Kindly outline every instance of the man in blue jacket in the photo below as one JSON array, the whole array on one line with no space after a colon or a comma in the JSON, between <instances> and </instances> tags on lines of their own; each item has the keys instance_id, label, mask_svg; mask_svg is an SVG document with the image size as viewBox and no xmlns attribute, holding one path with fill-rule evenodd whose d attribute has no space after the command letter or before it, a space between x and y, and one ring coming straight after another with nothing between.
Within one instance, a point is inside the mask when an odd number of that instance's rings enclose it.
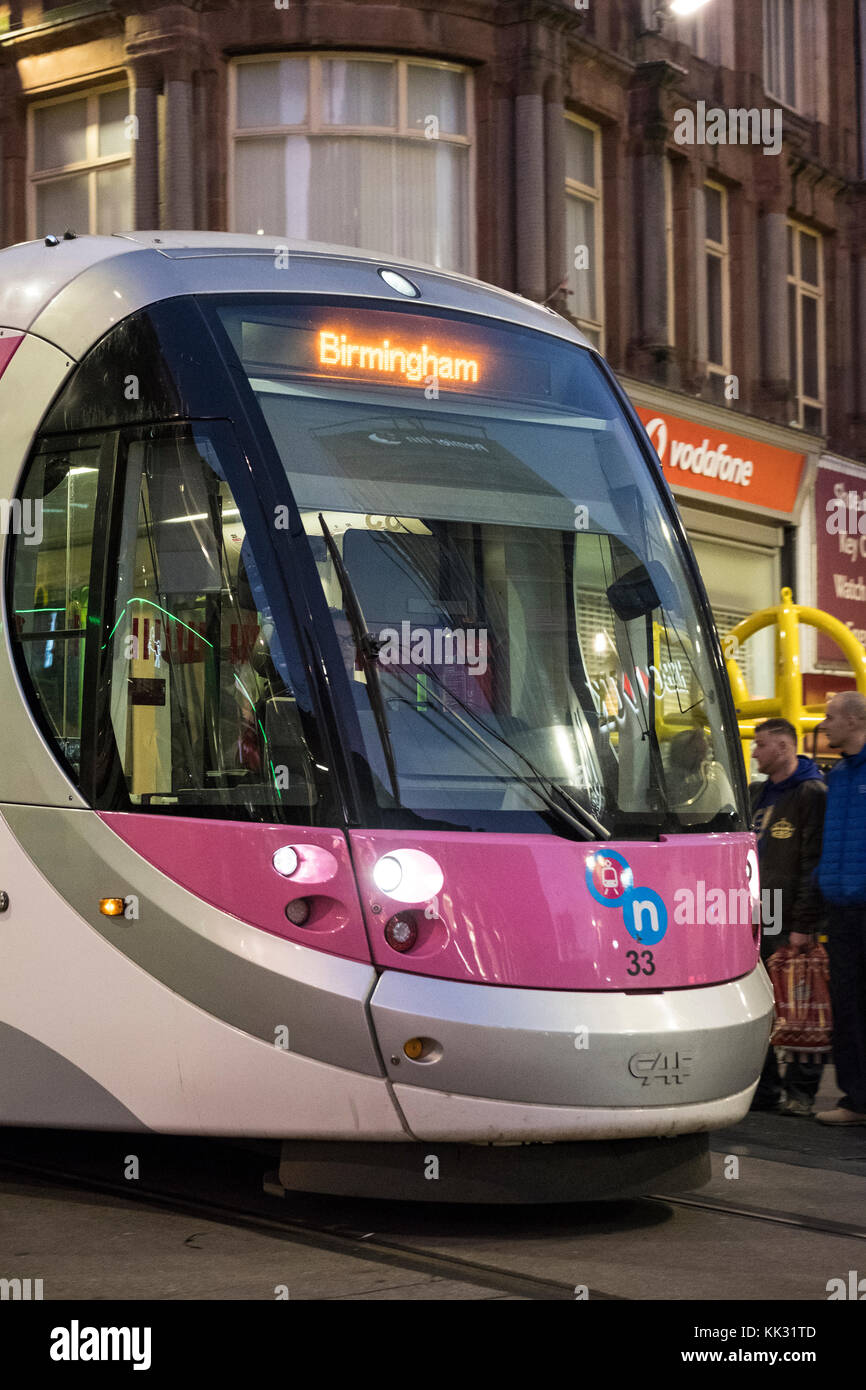
<instances>
[{"instance_id":1,"label":"man in blue jacket","mask_svg":"<svg viewBox=\"0 0 866 1390\"><path fill-rule=\"evenodd\" d=\"M823 897L831 907L828 926L831 1001L833 1012L833 1053L838 1083L844 1093L837 1108L817 1114L816 1119L827 1125L866 1125L866 695L848 691L829 700L825 721L818 727L826 734L831 747L842 752L842 760L830 774L822 853L818 868L818 881Z\"/></svg>"},{"instance_id":2,"label":"man in blue jacket","mask_svg":"<svg viewBox=\"0 0 866 1390\"><path fill-rule=\"evenodd\" d=\"M782 945L805 947L813 943L815 933L822 928L823 906L813 876L820 858L827 787L815 762L797 754L797 731L786 719L772 718L758 725L755 731L755 758L767 780L751 784L752 827L756 835L762 894L770 892L772 902L781 901L783 937L762 931L761 956L765 962ZM783 1082L777 1063L775 1050L770 1046L752 1106L752 1110L777 1110L788 1115L810 1117L822 1074L822 1062L795 1059L789 1063Z\"/></svg>"}]
</instances>

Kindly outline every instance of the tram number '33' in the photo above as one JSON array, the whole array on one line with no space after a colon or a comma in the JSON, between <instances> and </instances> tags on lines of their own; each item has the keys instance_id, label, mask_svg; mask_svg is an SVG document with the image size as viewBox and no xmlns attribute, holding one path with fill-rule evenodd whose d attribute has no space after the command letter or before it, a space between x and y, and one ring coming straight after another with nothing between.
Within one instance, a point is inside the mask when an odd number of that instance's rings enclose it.
<instances>
[{"instance_id":1,"label":"tram number '33'","mask_svg":"<svg viewBox=\"0 0 866 1390\"><path fill-rule=\"evenodd\" d=\"M641 1081L643 1086L648 1086L653 1080L663 1080L666 1086L673 1083L681 1084L683 1080L691 1075L690 1065L693 1060L693 1056L678 1052L671 1053L660 1052L652 1053L636 1053L630 1057L628 1067L630 1074Z\"/></svg>"},{"instance_id":2,"label":"tram number '33'","mask_svg":"<svg viewBox=\"0 0 866 1390\"><path fill-rule=\"evenodd\" d=\"M646 950L640 952L631 949L624 954L630 963L626 973L630 976L636 976L641 973L647 976L653 975L656 969L652 951Z\"/></svg>"}]
</instances>

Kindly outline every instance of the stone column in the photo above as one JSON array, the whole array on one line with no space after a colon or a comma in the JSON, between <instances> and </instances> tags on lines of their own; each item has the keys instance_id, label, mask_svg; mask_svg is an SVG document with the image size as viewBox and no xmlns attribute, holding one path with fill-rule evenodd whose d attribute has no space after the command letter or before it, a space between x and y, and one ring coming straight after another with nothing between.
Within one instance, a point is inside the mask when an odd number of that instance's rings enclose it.
<instances>
[{"instance_id":1,"label":"stone column","mask_svg":"<svg viewBox=\"0 0 866 1390\"><path fill-rule=\"evenodd\" d=\"M28 233L26 222L26 131L18 100L19 93L17 74L14 68L0 69L0 245L10 245L27 239Z\"/></svg>"},{"instance_id":2,"label":"stone column","mask_svg":"<svg viewBox=\"0 0 866 1390\"><path fill-rule=\"evenodd\" d=\"M789 359L790 335L795 327L789 323L787 273L787 217L783 211L763 211L758 218L761 271L760 282L760 301L762 375L766 391L778 399L786 399L791 389Z\"/></svg>"},{"instance_id":3,"label":"stone column","mask_svg":"<svg viewBox=\"0 0 866 1390\"><path fill-rule=\"evenodd\" d=\"M551 306L560 312L567 307L567 297L557 288L563 284L568 272L568 249L565 244L565 118L562 80L558 77L550 77L545 84L545 180L546 194L545 207L546 229L546 298L550 298Z\"/></svg>"},{"instance_id":4,"label":"stone column","mask_svg":"<svg viewBox=\"0 0 866 1390\"><path fill-rule=\"evenodd\" d=\"M538 74L530 70L523 74L515 101L516 224L517 232L517 291L528 298L542 302L548 291L546 285L545 213L546 207L545 182L545 114L541 80Z\"/></svg>"},{"instance_id":5,"label":"stone column","mask_svg":"<svg viewBox=\"0 0 866 1390\"><path fill-rule=\"evenodd\" d=\"M195 158L204 158L204 152L200 150L194 157L193 142L192 74L185 53L174 52L166 56L164 75L165 107L165 224L167 228L183 230L191 228L194 220Z\"/></svg>"},{"instance_id":6,"label":"stone column","mask_svg":"<svg viewBox=\"0 0 866 1390\"><path fill-rule=\"evenodd\" d=\"M643 344L651 353L668 346L668 263L665 225L666 221L664 147L654 143L644 147L634 158L639 214L638 256L640 337Z\"/></svg>"},{"instance_id":7,"label":"stone column","mask_svg":"<svg viewBox=\"0 0 866 1390\"><path fill-rule=\"evenodd\" d=\"M697 271L695 281L694 312L690 319L690 330L688 342L688 355L697 379L702 380L705 375L709 354L709 338L707 280L705 263L706 223L706 202L704 186L704 169L702 163L695 161L692 166L693 179L690 194L692 215L690 219L693 241L694 262Z\"/></svg>"},{"instance_id":8,"label":"stone column","mask_svg":"<svg viewBox=\"0 0 866 1390\"><path fill-rule=\"evenodd\" d=\"M157 229L159 225L159 160L157 126L157 98L160 82L158 67L154 59L147 56L130 56L127 61L130 78L130 110L135 119L132 144L133 170L133 225L135 229Z\"/></svg>"}]
</instances>

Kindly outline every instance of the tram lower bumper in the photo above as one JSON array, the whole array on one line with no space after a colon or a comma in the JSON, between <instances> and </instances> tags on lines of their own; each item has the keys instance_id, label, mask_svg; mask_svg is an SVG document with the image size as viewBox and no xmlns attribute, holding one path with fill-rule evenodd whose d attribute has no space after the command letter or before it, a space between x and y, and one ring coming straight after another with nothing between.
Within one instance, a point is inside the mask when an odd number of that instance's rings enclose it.
<instances>
[{"instance_id":1,"label":"tram lower bumper","mask_svg":"<svg viewBox=\"0 0 866 1390\"><path fill-rule=\"evenodd\" d=\"M719 984L653 993L527 990L466 984L387 971L378 982L371 1001L371 1015L393 1094L411 1134L418 1140L496 1142L641 1139L707 1131L738 1122L747 1111L765 1058L773 1012L772 989L760 963L748 976Z\"/></svg>"}]
</instances>

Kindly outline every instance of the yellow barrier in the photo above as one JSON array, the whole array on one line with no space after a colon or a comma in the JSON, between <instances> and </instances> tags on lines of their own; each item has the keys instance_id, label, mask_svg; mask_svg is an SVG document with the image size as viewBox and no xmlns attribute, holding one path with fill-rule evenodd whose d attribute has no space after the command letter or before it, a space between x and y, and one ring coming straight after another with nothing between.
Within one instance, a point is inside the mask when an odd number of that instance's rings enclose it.
<instances>
[{"instance_id":1,"label":"yellow barrier","mask_svg":"<svg viewBox=\"0 0 866 1390\"><path fill-rule=\"evenodd\" d=\"M813 730L824 720L824 707L803 705L799 634L800 623L814 627L828 635L841 649L852 668L858 691L866 695L866 650L841 621L818 609L794 604L791 588L782 588L780 604L756 612L740 622L721 640L738 719L741 741L747 772L750 766L752 740L756 724L771 717L780 717L789 721L797 731L798 749L802 746L803 732ZM770 698L750 699L744 676L733 654L750 636L771 625L776 627L776 695Z\"/></svg>"}]
</instances>

